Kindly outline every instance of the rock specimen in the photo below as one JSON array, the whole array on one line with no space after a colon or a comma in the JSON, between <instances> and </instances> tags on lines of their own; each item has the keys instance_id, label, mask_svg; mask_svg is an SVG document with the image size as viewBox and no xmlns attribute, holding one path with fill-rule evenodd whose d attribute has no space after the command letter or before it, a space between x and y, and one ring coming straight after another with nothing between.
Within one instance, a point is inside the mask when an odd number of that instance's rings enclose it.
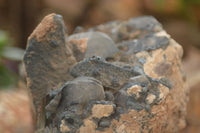
<instances>
[{"instance_id":1,"label":"rock specimen","mask_svg":"<svg viewBox=\"0 0 200 133\"><path fill-rule=\"evenodd\" d=\"M116 21L95 27L88 30L83 29L77 34L70 35L69 37L64 37L65 28L59 15L52 14L44 18L44 19L29 38L27 49L24 58L24 62L27 74L27 86L31 91L36 111L37 119L37 132L48 132L77 133L75 132L86 133L92 132L99 133L138 133L177 132L185 126L185 122L187 95L187 86L181 64L181 59L183 52L182 47L175 42L162 28L161 24L159 24L155 18L147 16L135 18L124 22ZM45 128L40 119L44 113L46 114L45 123ZM77 59L78 63L75 63Z\"/></svg>"}]
</instances>

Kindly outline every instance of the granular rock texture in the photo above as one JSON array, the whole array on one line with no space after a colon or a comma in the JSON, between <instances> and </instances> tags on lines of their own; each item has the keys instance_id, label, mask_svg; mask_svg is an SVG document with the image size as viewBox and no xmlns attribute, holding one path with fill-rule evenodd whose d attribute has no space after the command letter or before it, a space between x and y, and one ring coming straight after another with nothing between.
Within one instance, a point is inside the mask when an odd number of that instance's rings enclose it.
<instances>
[{"instance_id":1,"label":"granular rock texture","mask_svg":"<svg viewBox=\"0 0 200 133\"><path fill-rule=\"evenodd\" d=\"M83 29L78 33L68 36L64 35L65 29L62 21L58 15L52 14L44 18L44 19L29 38L27 49L24 58L24 62L27 74L27 86L31 91L36 111L37 119L37 132L51 132L74 133L78 132L83 133L155 133L163 132L162 133L176 132L185 127L185 123L187 95L187 85L184 73L181 67L181 60L183 53L182 47L173 40L162 28L161 24L154 18L149 16L134 18L124 22L115 21L102 25L91 28L89 30ZM40 116L45 113L46 114L45 123L45 127L41 125ZM49 23L49 26L43 23Z\"/></svg>"}]
</instances>

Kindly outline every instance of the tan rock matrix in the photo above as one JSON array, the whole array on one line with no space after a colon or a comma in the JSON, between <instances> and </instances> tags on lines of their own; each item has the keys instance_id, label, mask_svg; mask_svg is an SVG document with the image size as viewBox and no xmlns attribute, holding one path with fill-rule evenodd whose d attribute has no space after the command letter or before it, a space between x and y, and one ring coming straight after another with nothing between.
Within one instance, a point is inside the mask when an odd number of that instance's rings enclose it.
<instances>
[{"instance_id":1,"label":"tan rock matrix","mask_svg":"<svg viewBox=\"0 0 200 133\"><path fill-rule=\"evenodd\" d=\"M116 21L111 22L88 29L82 29L81 31L75 30L74 34L68 36L66 32L67 31L61 15L51 14L44 18L29 37L26 51L24 57L24 63L27 79L27 87L30 91L36 115L36 132L49 133L55 133L59 132L66 133L165 133L176 132L185 127L185 123L187 95L187 86L186 79L181 66L181 60L183 53L182 47L169 36L163 29L161 25L155 18L148 16L134 18L124 22Z\"/></svg>"}]
</instances>

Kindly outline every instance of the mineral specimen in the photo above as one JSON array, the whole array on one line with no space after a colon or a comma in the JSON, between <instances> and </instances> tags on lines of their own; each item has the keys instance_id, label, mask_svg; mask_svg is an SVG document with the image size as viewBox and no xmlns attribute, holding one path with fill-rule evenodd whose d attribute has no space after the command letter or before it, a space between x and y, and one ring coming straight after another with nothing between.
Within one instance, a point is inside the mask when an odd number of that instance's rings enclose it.
<instances>
[{"instance_id":1,"label":"mineral specimen","mask_svg":"<svg viewBox=\"0 0 200 133\"><path fill-rule=\"evenodd\" d=\"M149 16L134 18L124 22L116 21L110 22L106 24L94 27L87 30L83 29L75 31L73 35L65 36L65 27L60 16L52 14L44 18L44 19L29 38L26 52L24 58L24 62L27 75L27 86L31 93L36 110L37 120L37 132L50 132L55 133L59 132L66 133L74 133L78 132L83 133L138 133L177 132L185 126L186 107L187 97L187 84L185 80L185 76L181 67L181 58L183 54L182 47L175 42L163 29L160 23L154 18ZM46 114L46 119L40 118Z\"/></svg>"}]
</instances>

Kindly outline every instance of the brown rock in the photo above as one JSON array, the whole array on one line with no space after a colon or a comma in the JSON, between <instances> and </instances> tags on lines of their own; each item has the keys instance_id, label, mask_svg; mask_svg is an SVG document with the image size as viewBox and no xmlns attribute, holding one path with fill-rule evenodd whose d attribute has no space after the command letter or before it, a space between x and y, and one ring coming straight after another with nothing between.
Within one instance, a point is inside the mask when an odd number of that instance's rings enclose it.
<instances>
[{"instance_id":1,"label":"brown rock","mask_svg":"<svg viewBox=\"0 0 200 133\"><path fill-rule=\"evenodd\" d=\"M31 116L32 116L30 108L30 100L27 93L24 91L19 91L14 90L10 91L1 91L0 94L0 132L3 133L14 133L18 132L23 133L33 133L34 131L34 123Z\"/></svg>"},{"instance_id":2,"label":"brown rock","mask_svg":"<svg viewBox=\"0 0 200 133\"><path fill-rule=\"evenodd\" d=\"M127 89L127 92L129 96L132 95L136 95L136 100L139 96L139 94L142 90L142 87L138 85L135 85L131 86L131 87Z\"/></svg>"},{"instance_id":3,"label":"brown rock","mask_svg":"<svg viewBox=\"0 0 200 133\"><path fill-rule=\"evenodd\" d=\"M98 105L93 105L92 112L92 117L97 118L107 117L111 115L113 113L114 109L115 108L111 105L106 105L96 104Z\"/></svg>"},{"instance_id":4,"label":"brown rock","mask_svg":"<svg viewBox=\"0 0 200 133\"><path fill-rule=\"evenodd\" d=\"M80 132L84 133L89 132L95 132L96 127L97 127L95 123L91 120L86 119L85 121L84 119L84 124L85 126L80 127Z\"/></svg>"}]
</instances>

